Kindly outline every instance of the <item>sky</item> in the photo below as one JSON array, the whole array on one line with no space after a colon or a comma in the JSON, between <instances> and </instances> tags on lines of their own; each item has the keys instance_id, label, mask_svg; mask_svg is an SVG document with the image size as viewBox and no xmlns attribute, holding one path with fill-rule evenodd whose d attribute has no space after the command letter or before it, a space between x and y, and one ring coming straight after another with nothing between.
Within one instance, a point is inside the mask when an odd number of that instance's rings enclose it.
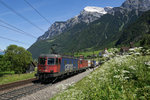
<instances>
[{"instance_id":1,"label":"sky","mask_svg":"<svg viewBox=\"0 0 150 100\"><path fill-rule=\"evenodd\" d=\"M18 16L10 10L0 3L0 37L0 47L1 50L5 50L9 45L13 44L24 47L26 49L27 49L34 43L35 43L38 37L44 34L45 31L47 31L51 24L55 22L56 21L65 21L77 15L87 6L106 7L106 6L117 7L121 6L121 4L126 0L25 0L27 1L47 19L49 20L49 22L45 21L42 17L37 14L34 9L33 9L23 0L0 0L1 1L3 2L13 9L22 16L23 16L40 28L40 29L37 28L29 23L25 20ZM4 21L28 33L32 35L32 36L24 35L26 34L21 34L18 32L13 31L6 28L6 26L9 27L9 26L1 22L2 21ZM19 41L20 43L15 42L16 41ZM36 38L31 37L33 36L36 37ZM14 41L10 41L12 40L16 40ZM6 38L8 39L3 39Z\"/></svg>"}]
</instances>

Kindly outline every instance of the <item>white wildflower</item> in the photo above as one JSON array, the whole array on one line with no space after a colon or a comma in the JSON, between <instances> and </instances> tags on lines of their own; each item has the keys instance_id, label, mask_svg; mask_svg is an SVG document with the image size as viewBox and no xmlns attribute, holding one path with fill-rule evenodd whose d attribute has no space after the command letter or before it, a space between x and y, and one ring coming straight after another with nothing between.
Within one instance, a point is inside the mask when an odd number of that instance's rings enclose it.
<instances>
[{"instance_id":1,"label":"white wildflower","mask_svg":"<svg viewBox=\"0 0 150 100\"><path fill-rule=\"evenodd\" d=\"M136 70L135 66L129 66L130 69L135 70Z\"/></svg>"},{"instance_id":2,"label":"white wildflower","mask_svg":"<svg viewBox=\"0 0 150 100\"><path fill-rule=\"evenodd\" d=\"M123 70L122 73L131 73L129 71L125 70Z\"/></svg>"},{"instance_id":3,"label":"white wildflower","mask_svg":"<svg viewBox=\"0 0 150 100\"><path fill-rule=\"evenodd\" d=\"M124 79L129 79L129 77L124 77Z\"/></svg>"},{"instance_id":4,"label":"white wildflower","mask_svg":"<svg viewBox=\"0 0 150 100\"><path fill-rule=\"evenodd\" d=\"M130 52L129 55L135 54L134 53L134 52Z\"/></svg>"},{"instance_id":5,"label":"white wildflower","mask_svg":"<svg viewBox=\"0 0 150 100\"><path fill-rule=\"evenodd\" d=\"M137 48L130 48L129 51L133 51Z\"/></svg>"},{"instance_id":6,"label":"white wildflower","mask_svg":"<svg viewBox=\"0 0 150 100\"><path fill-rule=\"evenodd\" d=\"M136 53L134 54L136 55L140 55L140 53L138 52Z\"/></svg>"},{"instance_id":7,"label":"white wildflower","mask_svg":"<svg viewBox=\"0 0 150 100\"><path fill-rule=\"evenodd\" d=\"M101 77L99 78L98 79L98 80L102 80L105 79Z\"/></svg>"},{"instance_id":8,"label":"white wildflower","mask_svg":"<svg viewBox=\"0 0 150 100\"><path fill-rule=\"evenodd\" d=\"M92 79L92 76L90 75L87 77L90 79Z\"/></svg>"},{"instance_id":9,"label":"white wildflower","mask_svg":"<svg viewBox=\"0 0 150 100\"><path fill-rule=\"evenodd\" d=\"M144 47L139 47L139 49L142 49Z\"/></svg>"},{"instance_id":10,"label":"white wildflower","mask_svg":"<svg viewBox=\"0 0 150 100\"><path fill-rule=\"evenodd\" d=\"M120 78L120 76L119 75L115 75L114 78Z\"/></svg>"},{"instance_id":11,"label":"white wildflower","mask_svg":"<svg viewBox=\"0 0 150 100\"><path fill-rule=\"evenodd\" d=\"M145 62L145 65L150 66L150 60L149 62Z\"/></svg>"}]
</instances>

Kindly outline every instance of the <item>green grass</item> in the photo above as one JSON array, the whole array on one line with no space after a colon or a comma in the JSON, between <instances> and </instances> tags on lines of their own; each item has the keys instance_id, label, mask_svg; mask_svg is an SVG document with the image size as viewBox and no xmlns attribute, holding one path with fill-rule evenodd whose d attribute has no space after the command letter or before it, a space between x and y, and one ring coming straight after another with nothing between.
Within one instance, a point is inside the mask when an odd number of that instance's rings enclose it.
<instances>
[{"instance_id":1,"label":"green grass","mask_svg":"<svg viewBox=\"0 0 150 100\"><path fill-rule=\"evenodd\" d=\"M19 81L28 79L32 78L36 77L34 76L35 72L31 73L23 74L18 75L20 74L14 74L14 72L2 72L4 73L0 73L1 74L0 81L0 85L9 83Z\"/></svg>"},{"instance_id":2,"label":"green grass","mask_svg":"<svg viewBox=\"0 0 150 100\"><path fill-rule=\"evenodd\" d=\"M89 56L90 54L90 56L94 54L93 53L96 55L98 55L100 51L101 52L103 50L99 50L97 51L92 52L94 51L81 52L77 53L78 52L74 53L75 58L76 57L80 57L78 56L83 55L85 57Z\"/></svg>"},{"instance_id":3,"label":"green grass","mask_svg":"<svg viewBox=\"0 0 150 100\"><path fill-rule=\"evenodd\" d=\"M14 74L14 71L3 71L5 72L0 72L0 77L4 75L10 75Z\"/></svg>"},{"instance_id":4,"label":"green grass","mask_svg":"<svg viewBox=\"0 0 150 100\"><path fill-rule=\"evenodd\" d=\"M68 89L52 98L52 100L150 100L150 56L133 56L125 55L127 56L122 56L116 57L110 60L101 66L96 70L86 77L79 82L72 86Z\"/></svg>"}]
</instances>

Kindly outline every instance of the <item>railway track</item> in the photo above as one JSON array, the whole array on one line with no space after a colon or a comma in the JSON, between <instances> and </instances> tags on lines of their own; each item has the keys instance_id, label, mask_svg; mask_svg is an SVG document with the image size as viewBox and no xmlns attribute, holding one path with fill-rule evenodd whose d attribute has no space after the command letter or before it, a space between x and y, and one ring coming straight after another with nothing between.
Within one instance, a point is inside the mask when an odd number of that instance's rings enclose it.
<instances>
[{"instance_id":1,"label":"railway track","mask_svg":"<svg viewBox=\"0 0 150 100\"><path fill-rule=\"evenodd\" d=\"M17 89L4 93L0 94L0 100L16 100L24 96L31 94L35 92L43 89L47 87L52 85L57 79L54 79L56 80L52 80L54 81L48 84L42 84L37 82L37 83L32 84L28 86L27 86Z\"/></svg>"},{"instance_id":2,"label":"railway track","mask_svg":"<svg viewBox=\"0 0 150 100\"><path fill-rule=\"evenodd\" d=\"M37 79L35 78L31 78L33 79L29 79L21 81L11 83L2 85L0 85L0 91L4 91L5 90L10 89L24 85L31 83Z\"/></svg>"},{"instance_id":3,"label":"railway track","mask_svg":"<svg viewBox=\"0 0 150 100\"><path fill-rule=\"evenodd\" d=\"M39 81L35 81L35 80L30 81L30 83L33 83L26 86L24 86L20 88L8 91L9 92L0 93L0 100L16 100L22 97L26 97L24 96L34 93L38 91L46 88L53 85L55 83L61 82L61 81L73 76L77 74L78 73L68 76L64 77L63 79L61 78L56 78L51 81L52 82L44 83L40 83ZM16 83L19 84L24 83L22 82L20 83ZM14 87L17 85L12 86ZM29 84L29 81L28 82Z\"/></svg>"}]
</instances>

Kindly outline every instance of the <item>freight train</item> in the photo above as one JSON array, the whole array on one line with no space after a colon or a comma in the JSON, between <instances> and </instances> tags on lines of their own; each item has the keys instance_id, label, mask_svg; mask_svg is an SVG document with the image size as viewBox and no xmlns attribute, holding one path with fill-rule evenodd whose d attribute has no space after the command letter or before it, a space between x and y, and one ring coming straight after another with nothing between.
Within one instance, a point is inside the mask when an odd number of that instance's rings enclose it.
<instances>
[{"instance_id":1,"label":"freight train","mask_svg":"<svg viewBox=\"0 0 150 100\"><path fill-rule=\"evenodd\" d=\"M77 58L64 56L63 56L55 54L44 54L40 55L40 56L38 60L38 68L36 76L37 76L39 80L44 81L49 79L53 79L54 78L63 76L84 71L88 68L89 68L94 65L93 61Z\"/></svg>"}]
</instances>

